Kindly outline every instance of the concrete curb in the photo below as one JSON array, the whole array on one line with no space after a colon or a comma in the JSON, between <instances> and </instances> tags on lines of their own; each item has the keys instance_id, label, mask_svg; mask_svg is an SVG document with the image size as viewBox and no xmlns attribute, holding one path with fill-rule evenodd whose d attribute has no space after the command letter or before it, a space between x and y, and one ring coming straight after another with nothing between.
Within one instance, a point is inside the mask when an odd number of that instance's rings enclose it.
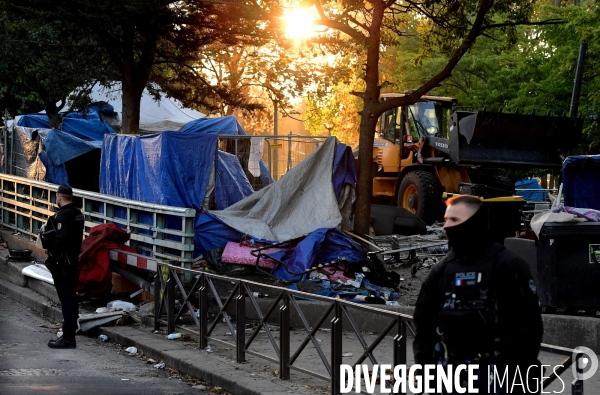
<instances>
[{"instance_id":1,"label":"concrete curb","mask_svg":"<svg viewBox=\"0 0 600 395\"><path fill-rule=\"evenodd\" d=\"M215 385L223 387L227 391L237 395L272 395L285 393L289 391L299 394L314 394L314 392L301 389L291 381L270 380L257 375L253 375L239 364L216 357L198 349L192 350L177 341L171 341L164 339L162 335L150 333L131 327L101 327L100 332L108 336L110 340L125 346L133 346L144 352L145 355L157 360L162 360L166 365L174 368L183 373Z\"/></svg>"},{"instance_id":2,"label":"concrete curb","mask_svg":"<svg viewBox=\"0 0 600 395\"><path fill-rule=\"evenodd\" d=\"M596 352L600 352L600 319L593 317L553 315L543 315L544 333L543 342L563 347L572 348L579 346L589 347ZM43 299L35 310L55 320L63 319L59 308L54 313L47 309L49 305L47 298L58 304L58 297L53 286L44 282L23 276L20 270L31 263L6 261L8 251L0 249L0 280L14 284L20 288L27 287L26 291ZM356 319L361 315L355 313L355 319L360 330L378 332L386 325L389 319L364 313L362 318ZM319 318L327 306L325 303L299 300L297 302L304 315L312 322ZM12 248L31 248L36 257L44 251L36 248L28 239L21 236L16 236L3 231L3 235ZM412 315L414 308L409 306L376 306L384 309ZM256 299L263 313L273 301L269 299ZM249 319L258 319L258 316L248 300L246 310ZM291 326L302 327L302 323L295 314L291 314ZM11 298L20 301L21 296L25 291L8 290L13 293ZM273 314L271 323L277 324L277 315ZM34 308L31 304L22 303L29 307ZM45 295L44 299L38 294Z\"/></svg>"},{"instance_id":3,"label":"concrete curb","mask_svg":"<svg viewBox=\"0 0 600 395\"><path fill-rule=\"evenodd\" d=\"M254 374L246 369L240 368L240 364L215 357L205 352L197 350L191 350L179 342L163 339L162 335L150 333L127 326L121 327L99 327L99 332L108 336L111 341L126 346L134 346L143 351L145 355L155 359L164 361L166 365L175 369L182 373L221 387L228 392L238 395L273 395L292 392L296 394L314 395L315 391L310 391L300 387L292 381L281 381L275 378L270 379L259 374ZM34 291L11 283L4 279L0 279L0 293L48 317L55 322L62 321L62 314L60 309L56 307L47 299Z\"/></svg>"}]
</instances>

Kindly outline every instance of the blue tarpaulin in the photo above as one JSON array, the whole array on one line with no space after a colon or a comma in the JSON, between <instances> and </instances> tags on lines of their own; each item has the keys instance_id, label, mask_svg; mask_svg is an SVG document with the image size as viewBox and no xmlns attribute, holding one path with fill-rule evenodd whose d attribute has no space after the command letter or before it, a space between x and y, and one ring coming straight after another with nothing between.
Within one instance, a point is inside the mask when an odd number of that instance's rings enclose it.
<instances>
[{"instance_id":1,"label":"blue tarpaulin","mask_svg":"<svg viewBox=\"0 0 600 395\"><path fill-rule=\"evenodd\" d=\"M523 197L525 201L530 202L547 202L547 192L543 191L541 186L535 178L533 179L527 179L519 181L515 183L515 187L517 190L517 195ZM540 192L532 191L520 191L517 189L540 189Z\"/></svg>"},{"instance_id":2,"label":"blue tarpaulin","mask_svg":"<svg viewBox=\"0 0 600 395\"><path fill-rule=\"evenodd\" d=\"M569 157L564 161L562 169L562 176L564 200L564 205L577 208L586 208L600 210L600 155L583 155L579 156L573 156Z\"/></svg>"},{"instance_id":3,"label":"blue tarpaulin","mask_svg":"<svg viewBox=\"0 0 600 395\"><path fill-rule=\"evenodd\" d=\"M147 136L105 135L101 160L100 185L101 193L130 199L171 206L201 209L217 150L217 136L177 133L179 132L165 132Z\"/></svg>"},{"instance_id":4,"label":"blue tarpaulin","mask_svg":"<svg viewBox=\"0 0 600 395\"><path fill-rule=\"evenodd\" d=\"M179 131L187 133L195 133L217 135L245 135L247 134L234 116L224 116L226 117L212 118L203 118L192 121L183 126Z\"/></svg>"},{"instance_id":5,"label":"blue tarpaulin","mask_svg":"<svg viewBox=\"0 0 600 395\"><path fill-rule=\"evenodd\" d=\"M292 169L278 181L246 198L225 210L209 212L205 211L196 221L195 248L195 255L204 254L213 249L222 248L230 241L238 242L245 236L259 242L273 242L284 241L308 235L305 240L298 244L290 255L286 255L283 259L295 273L307 269L315 262L330 261L343 256L351 263L364 260L364 251L343 233L337 230L330 232L339 226L343 219L339 209L340 204L339 197L343 186L349 183L353 188L356 177L356 171L350 148L338 142L332 137L301 163ZM283 268L278 268L274 273L282 278L292 279Z\"/></svg>"},{"instance_id":6,"label":"blue tarpaulin","mask_svg":"<svg viewBox=\"0 0 600 395\"><path fill-rule=\"evenodd\" d=\"M287 269L280 264L273 270L272 274L279 278L289 281L298 281L302 276L293 274L305 271L310 268L316 263L332 262L343 257L349 263L363 262L366 258L366 251L349 237L338 229L329 229L321 228L311 233L305 238L291 251L281 251L270 255L286 263Z\"/></svg>"},{"instance_id":7,"label":"blue tarpaulin","mask_svg":"<svg viewBox=\"0 0 600 395\"><path fill-rule=\"evenodd\" d=\"M243 170L236 156L227 153L222 151L218 151L218 159L215 184L216 204L218 209L222 210L241 200L247 196L251 195L254 191L248 180L244 174Z\"/></svg>"},{"instance_id":8,"label":"blue tarpaulin","mask_svg":"<svg viewBox=\"0 0 600 395\"><path fill-rule=\"evenodd\" d=\"M62 121L61 130L72 135L84 140L101 141L105 134L115 134L114 130L100 118L97 108L91 107L86 109L86 113L85 118L81 113L75 112L64 114ZM16 125L33 128L42 128L49 129L48 115L44 114L34 114L24 115L18 121Z\"/></svg>"}]
</instances>

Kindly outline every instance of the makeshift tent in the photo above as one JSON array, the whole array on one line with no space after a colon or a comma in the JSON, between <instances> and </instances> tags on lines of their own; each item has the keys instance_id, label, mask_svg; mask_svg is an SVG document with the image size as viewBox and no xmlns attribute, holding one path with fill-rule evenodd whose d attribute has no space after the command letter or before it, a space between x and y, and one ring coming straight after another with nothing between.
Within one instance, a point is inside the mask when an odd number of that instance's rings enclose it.
<instances>
[{"instance_id":1,"label":"makeshift tent","mask_svg":"<svg viewBox=\"0 0 600 395\"><path fill-rule=\"evenodd\" d=\"M217 150L218 137L213 135L190 134L169 131L158 134L145 136L115 135L106 136L103 144L100 177L100 189L101 193L130 199L172 206L193 208L200 211L203 207L213 168L216 163L216 203L218 207L226 207L252 193L252 189L237 160L229 155Z\"/></svg>"},{"instance_id":2,"label":"makeshift tent","mask_svg":"<svg viewBox=\"0 0 600 395\"><path fill-rule=\"evenodd\" d=\"M542 190L541 186L535 178L533 179L527 179L516 182L515 185L516 191L518 195L523 197L526 201L531 202L545 202L548 200L546 192ZM520 191L517 189L529 189L530 191ZM539 192L535 191L531 191L533 189L539 189Z\"/></svg>"},{"instance_id":3,"label":"makeshift tent","mask_svg":"<svg viewBox=\"0 0 600 395\"><path fill-rule=\"evenodd\" d=\"M296 246L292 255L287 257L289 264L298 272L309 268L318 257L344 257L350 262L356 262L364 259L364 251L341 232L328 232L328 230L341 226L344 216L349 216L348 211L343 215L339 208L348 206L347 202L353 199L354 186L356 182L356 171L351 149L333 137L329 139L313 153L279 180L224 210L218 211L206 211L199 216L196 222L195 245L195 255L204 254L215 248L222 248L230 241L239 242L245 238L265 242L276 242L299 238L317 231L318 233L308 237L305 241ZM279 267L273 272L283 278L288 278Z\"/></svg>"},{"instance_id":4,"label":"makeshift tent","mask_svg":"<svg viewBox=\"0 0 600 395\"><path fill-rule=\"evenodd\" d=\"M101 142L83 140L66 132L50 129L38 129L16 126L7 129L7 145L6 149L7 155L7 165L3 172L37 180L43 180L56 184L68 184L75 188L98 191L98 175L99 171Z\"/></svg>"},{"instance_id":5,"label":"makeshift tent","mask_svg":"<svg viewBox=\"0 0 600 395\"><path fill-rule=\"evenodd\" d=\"M164 92L159 93L160 97L158 101L149 93L147 89L144 89L140 103L140 133L144 134L160 132L167 130L177 130L191 121L205 117L205 115L192 109L186 108L177 100L172 98L168 98ZM111 87L103 87L98 84L93 87L90 95L93 102L105 102L110 104L122 120L122 92L120 83L115 82Z\"/></svg>"},{"instance_id":6,"label":"makeshift tent","mask_svg":"<svg viewBox=\"0 0 600 395\"><path fill-rule=\"evenodd\" d=\"M95 141L101 141L105 134L114 134L115 132L112 128L101 119L98 108L94 107L87 107L85 116L77 112L62 113L62 122L60 129L65 132L84 140ZM48 115L42 113L21 116L17 121L17 125L32 128L40 128L49 129Z\"/></svg>"}]
</instances>

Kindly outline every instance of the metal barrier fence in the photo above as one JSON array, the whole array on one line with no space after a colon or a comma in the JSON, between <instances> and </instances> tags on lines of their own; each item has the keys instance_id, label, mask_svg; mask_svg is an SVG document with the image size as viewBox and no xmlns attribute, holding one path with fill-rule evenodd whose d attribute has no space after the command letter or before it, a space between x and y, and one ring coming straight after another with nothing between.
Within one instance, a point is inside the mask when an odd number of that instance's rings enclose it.
<instances>
[{"instance_id":1,"label":"metal barrier fence","mask_svg":"<svg viewBox=\"0 0 600 395\"><path fill-rule=\"evenodd\" d=\"M407 364L407 330L414 334L412 317L404 314L341 300L199 271L189 270L159 262L154 281L154 329L159 331L161 324L166 324L168 334L175 333L177 320L189 314L193 319L196 330L178 326L178 330L185 331L198 336L199 350L206 350L209 341L222 344L235 350L236 360L240 364L246 361L246 353L279 365L278 375L281 380L289 380L291 369L328 381L333 395L339 394L343 353L344 327L350 328L362 347L362 352L355 361L343 360L352 367L369 361L372 365L378 364L378 358L389 358L385 362L393 366ZM361 332L357 321L352 315L353 311L385 318L387 324L374 340L369 344ZM571 365L571 354L574 350L543 344L542 350L568 355L563 368L552 373L543 383L543 388L547 388L555 379ZM317 301L326 306L318 319L309 321L295 298ZM310 342L315 348L319 358L310 360L311 366L325 368L326 375L317 370L299 366L299 360ZM296 349L292 349L290 324L293 313L302 322L303 339ZM270 355L251 350L251 346L263 330L274 354ZM257 300L257 289L270 291L277 297L269 300L269 306L264 312ZM328 352L320 346L317 332L324 328L330 331L331 348ZM232 342L218 338L215 330L221 322L229 329ZM217 283L234 284L233 290L219 293ZM248 337L246 337L246 325L254 321L258 321ZM247 318L247 300L251 313L257 316L258 320ZM183 283L179 275L193 278L194 282ZM278 335L271 327L273 320L279 324ZM209 321L209 309L215 308L214 320ZM181 307L176 309L176 293L181 301ZM386 348L376 356L376 348ZM583 395L583 388L578 392L572 392ZM213 306L208 305L211 298ZM162 318L165 312L167 320Z\"/></svg>"},{"instance_id":2,"label":"metal barrier fence","mask_svg":"<svg viewBox=\"0 0 600 395\"><path fill-rule=\"evenodd\" d=\"M139 252L168 261L177 261L191 268L193 260L194 240L194 220L196 213L194 209L180 208L152 204L119 198L113 196L74 189L74 204L81 208L85 218L84 234L88 235L91 228L99 224L114 223L131 233L129 245ZM56 203L56 185L48 183L0 173L0 202L1 218L3 226L33 237L37 236L39 229L53 213Z\"/></svg>"},{"instance_id":3,"label":"metal barrier fence","mask_svg":"<svg viewBox=\"0 0 600 395\"><path fill-rule=\"evenodd\" d=\"M219 135L220 142L219 146L221 150L236 155L245 170L247 169L251 146L253 144L258 144L261 140L263 141L262 158L270 171L271 176L274 180L278 180L292 168L303 160L320 146L328 136L307 136L290 133L286 135L255 135L251 136L233 135Z\"/></svg>"}]
</instances>

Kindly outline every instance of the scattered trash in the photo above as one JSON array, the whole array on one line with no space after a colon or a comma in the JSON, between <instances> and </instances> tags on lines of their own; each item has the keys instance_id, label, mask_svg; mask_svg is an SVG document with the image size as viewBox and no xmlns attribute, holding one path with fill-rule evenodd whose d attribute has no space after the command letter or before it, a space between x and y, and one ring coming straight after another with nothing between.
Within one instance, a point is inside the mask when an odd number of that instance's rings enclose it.
<instances>
[{"instance_id":1,"label":"scattered trash","mask_svg":"<svg viewBox=\"0 0 600 395\"><path fill-rule=\"evenodd\" d=\"M124 350L129 353L131 355L136 354L138 351L136 347L128 347L128 348Z\"/></svg>"},{"instance_id":2,"label":"scattered trash","mask_svg":"<svg viewBox=\"0 0 600 395\"><path fill-rule=\"evenodd\" d=\"M227 321L227 320L231 320L231 316L227 316L227 319L223 318L222 321L224 323L228 322Z\"/></svg>"},{"instance_id":3,"label":"scattered trash","mask_svg":"<svg viewBox=\"0 0 600 395\"><path fill-rule=\"evenodd\" d=\"M321 328L321 331L326 332L331 332L331 329L329 328Z\"/></svg>"},{"instance_id":4,"label":"scattered trash","mask_svg":"<svg viewBox=\"0 0 600 395\"><path fill-rule=\"evenodd\" d=\"M61 331L58 331L56 335L58 339L59 338L63 336L63 334L62 329Z\"/></svg>"},{"instance_id":5,"label":"scattered trash","mask_svg":"<svg viewBox=\"0 0 600 395\"><path fill-rule=\"evenodd\" d=\"M101 308L97 308L95 312L98 313L104 313L108 312L108 309L105 307L99 307Z\"/></svg>"},{"instance_id":6,"label":"scattered trash","mask_svg":"<svg viewBox=\"0 0 600 395\"><path fill-rule=\"evenodd\" d=\"M165 364L166 363L163 362L159 363L153 366L156 368L159 369L163 369L165 368Z\"/></svg>"},{"instance_id":7,"label":"scattered trash","mask_svg":"<svg viewBox=\"0 0 600 395\"><path fill-rule=\"evenodd\" d=\"M83 332L86 332L93 328L122 318L124 313L119 311L120 312L111 312L95 314L89 314L81 315L78 319L78 324Z\"/></svg>"},{"instance_id":8,"label":"scattered trash","mask_svg":"<svg viewBox=\"0 0 600 395\"><path fill-rule=\"evenodd\" d=\"M202 385L194 385L196 386L192 386L191 388L201 390L206 390L207 388L206 386Z\"/></svg>"},{"instance_id":9,"label":"scattered trash","mask_svg":"<svg viewBox=\"0 0 600 395\"><path fill-rule=\"evenodd\" d=\"M157 361L151 358L150 358L145 362L148 364L155 364Z\"/></svg>"},{"instance_id":10,"label":"scattered trash","mask_svg":"<svg viewBox=\"0 0 600 395\"><path fill-rule=\"evenodd\" d=\"M386 304L390 306L399 306L399 303L395 301L387 301L387 303Z\"/></svg>"},{"instance_id":11,"label":"scattered trash","mask_svg":"<svg viewBox=\"0 0 600 395\"><path fill-rule=\"evenodd\" d=\"M172 333L167 336L167 339L177 339L182 337L181 333Z\"/></svg>"},{"instance_id":12,"label":"scattered trash","mask_svg":"<svg viewBox=\"0 0 600 395\"><path fill-rule=\"evenodd\" d=\"M211 346L207 346L205 349L206 352L211 353L213 352Z\"/></svg>"},{"instance_id":13,"label":"scattered trash","mask_svg":"<svg viewBox=\"0 0 600 395\"><path fill-rule=\"evenodd\" d=\"M129 381L129 379L120 379L123 381Z\"/></svg>"},{"instance_id":14,"label":"scattered trash","mask_svg":"<svg viewBox=\"0 0 600 395\"><path fill-rule=\"evenodd\" d=\"M103 342L107 342L109 340L107 336L103 334L101 335L99 335L98 339Z\"/></svg>"},{"instance_id":15,"label":"scattered trash","mask_svg":"<svg viewBox=\"0 0 600 395\"><path fill-rule=\"evenodd\" d=\"M350 352L346 352L348 353L344 353L343 352L342 357L351 357L353 354Z\"/></svg>"},{"instance_id":16,"label":"scattered trash","mask_svg":"<svg viewBox=\"0 0 600 395\"><path fill-rule=\"evenodd\" d=\"M129 302L125 302L120 300L116 300L108 303L107 306L108 309L128 311L135 311L135 305Z\"/></svg>"}]
</instances>

